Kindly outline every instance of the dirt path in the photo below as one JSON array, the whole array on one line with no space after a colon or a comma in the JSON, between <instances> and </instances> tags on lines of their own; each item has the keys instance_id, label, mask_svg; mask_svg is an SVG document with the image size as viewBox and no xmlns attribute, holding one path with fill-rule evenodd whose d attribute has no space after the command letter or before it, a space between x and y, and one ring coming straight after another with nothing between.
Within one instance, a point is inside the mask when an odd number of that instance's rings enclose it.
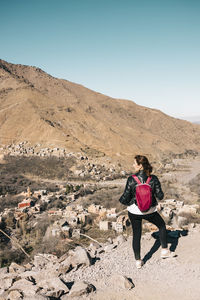
<instances>
[{"instance_id":1,"label":"dirt path","mask_svg":"<svg viewBox=\"0 0 200 300\"><path fill-rule=\"evenodd\" d=\"M188 204L195 204L197 203L199 199L199 195L198 195L190 190L189 181L196 177L200 172L200 158L199 156L194 159L178 159L174 160L174 162L177 166L178 167L183 166L182 170L177 171L173 171L173 176L177 179L177 183L174 184L174 186L177 190L180 195L182 195L183 201Z\"/></svg>"},{"instance_id":2,"label":"dirt path","mask_svg":"<svg viewBox=\"0 0 200 300\"><path fill-rule=\"evenodd\" d=\"M178 240L178 244L175 251L176 257L165 259L160 258L160 247L156 250L141 269L136 269L135 264L132 247L132 237L129 237L127 241L111 251L101 255L101 259L92 266L80 269L73 273L68 275L70 280L85 280L95 285L97 289L96 294L87 298L91 300L130 300L134 299L141 300L189 300L198 300L200 290L199 286L200 278L200 238L200 229L198 228L188 233L188 236L181 236ZM132 290L120 289L117 282L112 282L112 275L119 274L126 276L131 279L135 286ZM141 246L141 251L142 259L150 251L155 243L155 239L149 234L142 235ZM170 242L169 246L173 245Z\"/></svg>"},{"instance_id":3,"label":"dirt path","mask_svg":"<svg viewBox=\"0 0 200 300\"><path fill-rule=\"evenodd\" d=\"M199 156L194 159L178 159L174 160L174 163L177 165L183 165L187 167L187 170L183 171L181 171L181 175L180 177L180 172L172 172L178 175L177 177L180 183L182 184L186 184L192 179L197 176L200 172L200 158Z\"/></svg>"}]
</instances>

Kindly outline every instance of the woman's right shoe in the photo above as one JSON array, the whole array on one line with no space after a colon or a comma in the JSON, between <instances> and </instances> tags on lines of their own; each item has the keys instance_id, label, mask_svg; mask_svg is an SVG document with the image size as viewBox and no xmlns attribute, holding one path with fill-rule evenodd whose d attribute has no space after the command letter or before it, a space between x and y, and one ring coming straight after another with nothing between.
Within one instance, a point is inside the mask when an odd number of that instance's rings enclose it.
<instances>
[{"instance_id":1,"label":"woman's right shoe","mask_svg":"<svg viewBox=\"0 0 200 300\"><path fill-rule=\"evenodd\" d=\"M136 260L136 268L140 269L143 265L144 264L143 260Z\"/></svg>"},{"instance_id":2,"label":"woman's right shoe","mask_svg":"<svg viewBox=\"0 0 200 300\"><path fill-rule=\"evenodd\" d=\"M172 254L168 248L162 248L161 251L161 256L160 254L161 258L165 258L172 257Z\"/></svg>"}]
</instances>

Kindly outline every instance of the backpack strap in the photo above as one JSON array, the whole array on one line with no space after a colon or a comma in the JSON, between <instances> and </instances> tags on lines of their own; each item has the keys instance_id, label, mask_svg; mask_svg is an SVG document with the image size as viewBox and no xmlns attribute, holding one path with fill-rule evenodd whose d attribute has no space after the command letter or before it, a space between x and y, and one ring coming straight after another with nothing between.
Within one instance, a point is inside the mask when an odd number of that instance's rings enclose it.
<instances>
[{"instance_id":1,"label":"backpack strap","mask_svg":"<svg viewBox=\"0 0 200 300\"><path fill-rule=\"evenodd\" d=\"M133 174L132 176L138 184L142 184L141 183L137 176ZM146 182L146 184L150 184L149 183L152 178L153 177L149 176Z\"/></svg>"},{"instance_id":2,"label":"backpack strap","mask_svg":"<svg viewBox=\"0 0 200 300\"><path fill-rule=\"evenodd\" d=\"M138 184L142 184L141 183L137 176L133 174L132 176Z\"/></svg>"},{"instance_id":3,"label":"backpack strap","mask_svg":"<svg viewBox=\"0 0 200 300\"><path fill-rule=\"evenodd\" d=\"M146 182L146 184L150 184L149 183L152 177L150 176L149 176Z\"/></svg>"}]
</instances>

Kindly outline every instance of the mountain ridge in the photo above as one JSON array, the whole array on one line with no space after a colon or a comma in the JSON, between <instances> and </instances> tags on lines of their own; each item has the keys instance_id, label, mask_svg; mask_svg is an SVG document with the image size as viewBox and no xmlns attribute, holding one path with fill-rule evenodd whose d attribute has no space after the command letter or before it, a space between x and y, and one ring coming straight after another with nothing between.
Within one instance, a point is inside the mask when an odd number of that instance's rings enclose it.
<instances>
[{"instance_id":1,"label":"mountain ridge","mask_svg":"<svg viewBox=\"0 0 200 300\"><path fill-rule=\"evenodd\" d=\"M177 153L182 152L186 149L190 149L199 151L200 147L200 142L198 139L200 132L200 126L187 121L175 118L167 115L159 110L141 106L130 100L114 98L105 95L94 91L79 84L74 83L64 79L58 79L48 74L40 68L17 64L13 64L0 60L0 136L5 138L1 138L1 143L9 143L9 138L16 143L22 140L27 140L32 143L40 142L43 145L51 145L64 147L70 151L83 151L98 152L102 155L109 156L114 159L118 159L124 161L132 159L134 153L142 153L150 155L160 155L172 152Z\"/></svg>"}]
</instances>

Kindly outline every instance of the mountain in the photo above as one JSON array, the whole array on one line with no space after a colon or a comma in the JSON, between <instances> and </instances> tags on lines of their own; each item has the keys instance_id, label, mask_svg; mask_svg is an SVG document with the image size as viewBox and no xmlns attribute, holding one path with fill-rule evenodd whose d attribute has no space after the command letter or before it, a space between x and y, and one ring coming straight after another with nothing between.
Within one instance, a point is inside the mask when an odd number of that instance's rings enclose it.
<instances>
[{"instance_id":1,"label":"mountain","mask_svg":"<svg viewBox=\"0 0 200 300\"><path fill-rule=\"evenodd\" d=\"M112 98L97 92L91 90L81 85L66 80L53 77L37 67L9 63L0 59L0 143L7 144L20 142L26 140L33 144L40 142L43 146L57 146L64 147L70 151L78 151L82 150L88 153L93 154L105 155L123 161L131 161L133 157L136 153L150 154L154 155L171 152L180 153L187 149L200 150L200 126L184 120L174 118L167 115L158 110L145 107L138 105L132 101Z\"/></svg>"}]
</instances>

